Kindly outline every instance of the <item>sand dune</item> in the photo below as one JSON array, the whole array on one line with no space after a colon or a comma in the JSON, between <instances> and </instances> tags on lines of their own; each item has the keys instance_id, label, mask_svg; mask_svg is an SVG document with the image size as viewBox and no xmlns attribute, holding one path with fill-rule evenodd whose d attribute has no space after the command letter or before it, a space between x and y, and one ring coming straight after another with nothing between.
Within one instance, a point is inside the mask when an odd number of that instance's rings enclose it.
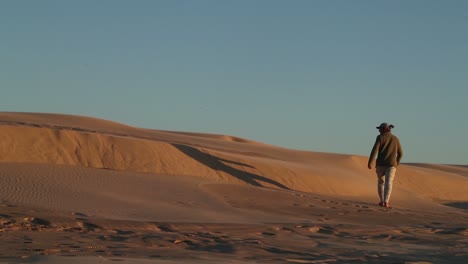
<instances>
[{"instance_id":1,"label":"sand dune","mask_svg":"<svg viewBox=\"0 0 468 264\"><path fill-rule=\"evenodd\" d=\"M3 124L0 128L4 139L1 144L0 155L2 162L34 163L78 166L92 168L177 175L197 176L203 179L233 183L245 183L251 185L337 195L373 196L374 174L365 168L366 157L297 151L264 145L241 139L234 140L229 136L159 131L134 128L116 123L90 118L72 116L69 120L63 115L20 114L8 113L0 115L0 120ZM420 166L401 166L397 183L402 185L402 189L433 199L450 201L466 199L465 191L468 187L465 175L467 169L463 167L435 165Z\"/></svg>"},{"instance_id":2,"label":"sand dune","mask_svg":"<svg viewBox=\"0 0 468 264\"><path fill-rule=\"evenodd\" d=\"M0 256L11 261L20 261L60 263L59 256L73 255L79 263L91 263L116 258L126 262L152 260L161 263L187 259L186 254L191 253L191 263L214 263L228 259L234 263L287 263L380 262L422 261L438 263L448 258L452 264L467 259L467 211L463 209L468 202L468 167L436 164L403 164L398 169L392 200L394 209L390 211L376 206L376 180L373 172L367 169L367 157L359 156L292 150L227 135L165 131L133 127L101 119L69 115L0 112L0 197L2 208L0 215ZM436 251L440 243L451 249ZM18 240L19 235L30 237L27 241ZM40 255L55 255L51 258L41 258Z\"/></svg>"}]
</instances>

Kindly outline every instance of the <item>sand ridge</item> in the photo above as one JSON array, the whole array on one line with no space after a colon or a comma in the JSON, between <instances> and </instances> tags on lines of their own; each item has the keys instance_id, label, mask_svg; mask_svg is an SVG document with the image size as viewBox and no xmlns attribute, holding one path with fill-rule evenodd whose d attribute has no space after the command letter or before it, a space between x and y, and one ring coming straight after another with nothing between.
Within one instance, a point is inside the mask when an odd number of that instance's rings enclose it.
<instances>
[{"instance_id":1,"label":"sand ridge","mask_svg":"<svg viewBox=\"0 0 468 264\"><path fill-rule=\"evenodd\" d=\"M68 116L60 115L25 114L26 116L7 113L0 116L0 130L4 138L0 146L0 162L38 163L68 165L115 170L194 176L211 180L277 188L338 195L373 196L374 192L371 186L375 184L375 176L365 167L366 157L326 153L296 151L253 143L226 140L222 137L205 137L175 133L144 130L111 122L90 118L73 117L66 122ZM423 168L402 165L399 170L397 184L404 190L433 199L448 201L460 201L467 200L465 192L468 188L468 184L464 175L451 171L437 169L440 167ZM73 121L81 126L72 125Z\"/></svg>"}]
</instances>

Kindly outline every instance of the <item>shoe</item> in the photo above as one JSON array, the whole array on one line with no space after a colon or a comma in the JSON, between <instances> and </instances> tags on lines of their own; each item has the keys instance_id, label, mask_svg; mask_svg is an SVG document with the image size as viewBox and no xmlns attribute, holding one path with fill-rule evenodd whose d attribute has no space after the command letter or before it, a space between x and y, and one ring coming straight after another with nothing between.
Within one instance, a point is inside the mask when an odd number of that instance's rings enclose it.
<instances>
[{"instance_id":1,"label":"shoe","mask_svg":"<svg viewBox=\"0 0 468 264\"><path fill-rule=\"evenodd\" d=\"M384 202L382 206L387 208L391 208L390 207L389 203Z\"/></svg>"},{"instance_id":2,"label":"shoe","mask_svg":"<svg viewBox=\"0 0 468 264\"><path fill-rule=\"evenodd\" d=\"M383 207L384 205L384 203L383 202L379 202L379 204L378 205Z\"/></svg>"}]
</instances>

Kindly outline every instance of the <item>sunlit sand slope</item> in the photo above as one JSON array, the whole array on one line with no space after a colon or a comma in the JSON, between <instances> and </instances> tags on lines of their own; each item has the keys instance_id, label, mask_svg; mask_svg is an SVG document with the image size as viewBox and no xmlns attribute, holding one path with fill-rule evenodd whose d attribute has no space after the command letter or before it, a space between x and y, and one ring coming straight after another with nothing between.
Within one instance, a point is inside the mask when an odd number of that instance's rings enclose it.
<instances>
[{"instance_id":1,"label":"sunlit sand slope","mask_svg":"<svg viewBox=\"0 0 468 264\"><path fill-rule=\"evenodd\" d=\"M66 165L113 170L191 176L214 182L243 184L343 196L375 196L375 175L366 168L366 157L292 150L272 146L230 136L162 131L136 128L108 121L85 117L52 114L0 113L0 129L2 136L0 147L0 161L11 163L33 163ZM468 181L466 175L467 167L401 165L396 180L396 192L405 192L404 197L413 195L446 201L461 201L468 200Z\"/></svg>"}]
</instances>

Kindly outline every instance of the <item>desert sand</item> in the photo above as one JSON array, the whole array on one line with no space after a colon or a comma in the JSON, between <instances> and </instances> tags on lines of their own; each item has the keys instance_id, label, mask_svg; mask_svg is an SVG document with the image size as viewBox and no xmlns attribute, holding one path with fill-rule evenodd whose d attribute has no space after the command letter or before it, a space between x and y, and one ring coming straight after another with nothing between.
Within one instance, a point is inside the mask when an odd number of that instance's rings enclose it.
<instances>
[{"instance_id":1,"label":"desert sand","mask_svg":"<svg viewBox=\"0 0 468 264\"><path fill-rule=\"evenodd\" d=\"M0 263L237 263L468 263L468 166L432 164L402 164L398 168L391 200L391 209L378 207L375 173L367 168L367 157L288 149L227 135L167 131L139 128L97 118L55 114L2 112L0 118Z\"/></svg>"}]
</instances>

